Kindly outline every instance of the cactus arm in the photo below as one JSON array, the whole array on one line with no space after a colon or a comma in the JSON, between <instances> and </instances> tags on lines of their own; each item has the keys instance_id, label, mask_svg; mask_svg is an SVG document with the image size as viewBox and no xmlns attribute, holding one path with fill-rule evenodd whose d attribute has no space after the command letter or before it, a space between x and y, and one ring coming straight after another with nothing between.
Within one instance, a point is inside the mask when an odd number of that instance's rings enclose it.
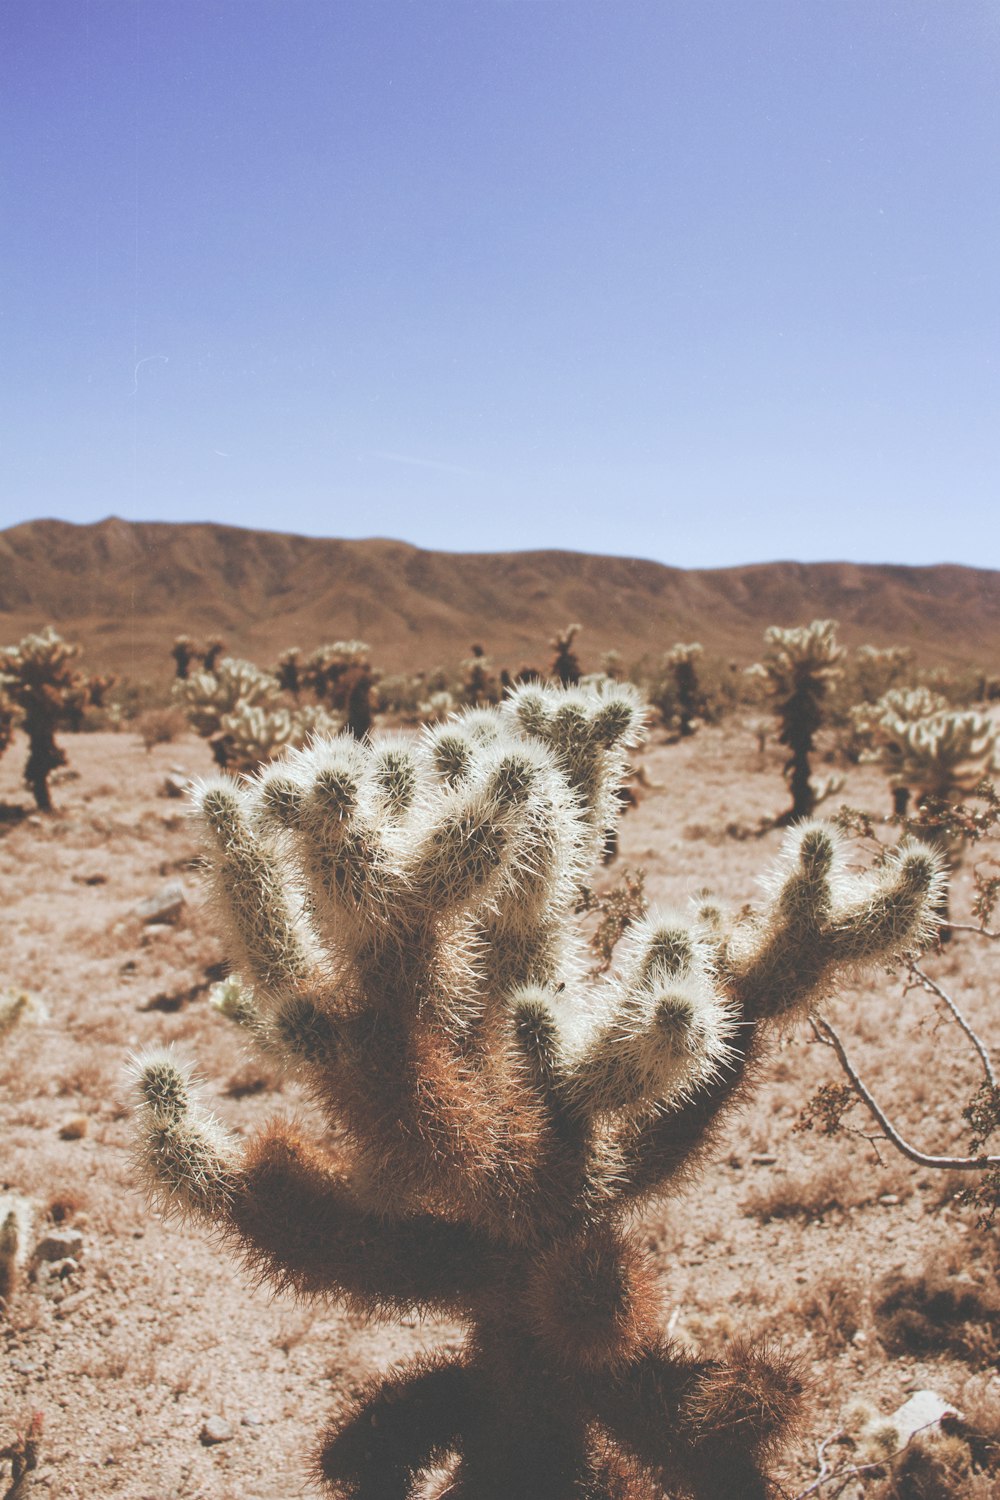
<instances>
[{"instance_id":1,"label":"cactus arm","mask_svg":"<svg viewBox=\"0 0 1000 1500\"><path fill-rule=\"evenodd\" d=\"M704 1500L763 1500L772 1492L765 1478L765 1464L798 1412L803 1387L795 1365L763 1348L736 1340L723 1361L700 1361L665 1341L652 1344L622 1373L595 1383L588 1394L596 1420L664 1486L678 1486Z\"/></svg>"},{"instance_id":2,"label":"cactus arm","mask_svg":"<svg viewBox=\"0 0 1000 1500\"><path fill-rule=\"evenodd\" d=\"M478 1237L463 1226L426 1214L391 1220L365 1210L334 1163L286 1123L275 1122L248 1144L241 1171L228 1198L223 1228L254 1272L274 1286L302 1293L334 1293L355 1310L371 1316L418 1308L458 1314L465 1312L487 1269L488 1252Z\"/></svg>"},{"instance_id":3,"label":"cactus arm","mask_svg":"<svg viewBox=\"0 0 1000 1500\"><path fill-rule=\"evenodd\" d=\"M316 1460L319 1477L340 1500L407 1500L420 1471L462 1449L463 1435L479 1421L477 1387L463 1357L424 1357L369 1381L344 1417L338 1417L323 1442Z\"/></svg>"}]
</instances>

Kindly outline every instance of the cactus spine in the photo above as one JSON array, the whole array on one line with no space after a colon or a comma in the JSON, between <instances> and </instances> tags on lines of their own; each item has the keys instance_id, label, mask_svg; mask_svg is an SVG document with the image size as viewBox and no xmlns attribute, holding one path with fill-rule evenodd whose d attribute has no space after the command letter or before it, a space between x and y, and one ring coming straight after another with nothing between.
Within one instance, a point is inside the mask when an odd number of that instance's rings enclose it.
<instances>
[{"instance_id":1,"label":"cactus spine","mask_svg":"<svg viewBox=\"0 0 1000 1500\"><path fill-rule=\"evenodd\" d=\"M243 1146L230 1141L200 1108L185 1070L162 1051L138 1063L138 1151L150 1190L165 1205L204 1216L256 1274L304 1295L331 1293L367 1317L397 1316L414 1307L462 1320L468 1337L457 1354L430 1354L375 1379L324 1436L316 1466L327 1493L342 1500L409 1500L435 1464L451 1468L451 1494L470 1500L638 1500L664 1490L708 1500L762 1500L770 1459L799 1400L800 1383L787 1362L761 1348L736 1343L724 1360L697 1359L659 1334L657 1288L630 1222L636 1205L668 1191L705 1161L725 1110L741 1093L769 1022L802 1012L841 966L876 960L920 942L941 882L932 852L906 844L868 878L850 877L835 836L815 823L791 832L767 910L727 928L718 912L650 913L627 934L615 972L590 981L573 913L583 876L597 856L643 710L630 687L606 683L571 690L521 685L498 708L471 710L413 740L339 738L295 752L246 783L221 778L200 790L212 887L241 983L220 1000L270 1058L281 1057L331 1120L329 1140L308 1140L293 1123L273 1122Z\"/></svg>"}]
</instances>

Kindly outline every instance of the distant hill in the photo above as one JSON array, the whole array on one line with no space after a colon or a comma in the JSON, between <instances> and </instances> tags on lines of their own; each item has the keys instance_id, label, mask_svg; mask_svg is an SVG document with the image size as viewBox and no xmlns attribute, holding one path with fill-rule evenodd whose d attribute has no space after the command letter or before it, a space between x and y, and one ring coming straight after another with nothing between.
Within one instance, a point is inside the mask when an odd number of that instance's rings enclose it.
<instances>
[{"instance_id":1,"label":"distant hill","mask_svg":"<svg viewBox=\"0 0 1000 1500\"><path fill-rule=\"evenodd\" d=\"M48 623L86 646L86 665L138 677L165 678L172 669L168 651L176 634L222 634L230 652L270 665L287 646L308 650L335 639L360 638L370 643L376 663L388 672L454 664L480 642L497 665L546 664L552 631L576 620L583 625L579 651L585 669L596 668L602 651L616 647L628 663L658 656L676 641L700 640L707 650L745 662L756 659L765 627L835 617L845 643L913 646L922 662L957 666L973 663L995 671L1000 653L1000 572L953 565L927 567L780 562L714 570L683 570L648 561L556 551L462 554L427 551L396 541L316 539L209 524L135 523L112 518L90 526L40 520L0 531L0 644Z\"/></svg>"}]
</instances>

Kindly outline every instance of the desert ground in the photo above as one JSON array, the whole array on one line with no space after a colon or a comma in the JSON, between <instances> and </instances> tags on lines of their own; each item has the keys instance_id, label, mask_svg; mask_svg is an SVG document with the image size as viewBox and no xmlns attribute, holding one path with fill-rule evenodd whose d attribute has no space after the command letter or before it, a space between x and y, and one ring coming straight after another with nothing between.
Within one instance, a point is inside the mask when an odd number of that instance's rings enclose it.
<instances>
[{"instance_id":1,"label":"desert ground","mask_svg":"<svg viewBox=\"0 0 1000 1500\"><path fill-rule=\"evenodd\" d=\"M1 1043L2 1188L27 1196L33 1208L29 1264L0 1317L0 1448L42 1413L41 1457L30 1491L67 1500L275 1500L316 1494L306 1469L320 1422L376 1368L459 1337L458 1328L409 1320L371 1328L331 1304L308 1305L249 1286L205 1231L165 1221L143 1201L130 1160L129 1053L153 1043L172 1043L196 1062L214 1110L242 1134L273 1113L308 1115L294 1088L247 1057L237 1030L208 1003L227 958L199 886L197 830L182 799L165 795L165 783L209 772L207 745L187 735L147 751L131 730L64 736L69 767L53 779L54 815L36 816L20 781L25 743L19 734L0 763L0 881L5 896L0 988L30 996L29 1014ZM687 1344L714 1351L740 1333L764 1333L799 1356L810 1391L808 1414L779 1471L786 1496L877 1493L874 1473L817 1489L820 1444L832 1465L850 1461L853 1449L836 1435L859 1426L857 1403L890 1415L918 1390L933 1390L980 1428L1000 1429L1000 1302L995 1291L999 1232L976 1228L976 1212L957 1203L958 1176L921 1168L859 1136L796 1131L802 1108L823 1082L841 1082L834 1059L803 1023L774 1042L761 1088L733 1122L703 1179L646 1213L641 1229L662 1281L664 1325ZM642 866L652 902L677 907L702 886L736 906L755 901L782 840L781 830L754 831L787 804L779 748L736 715L673 745L654 733L637 758L649 785L621 823L619 861L594 875L597 888L611 886L625 866ZM879 971L844 985L827 1007L863 1074L907 1136L931 1153L962 1149L968 1136L960 1112L980 1078L968 1044L929 995ZM962 931L924 963L989 1042L1000 1038L995 1002L998 947ZM914 1348L878 1311L888 1278L900 1275L944 1295ZM865 766L851 769L836 799L881 815L890 809L884 776ZM968 922L973 862L998 853L995 843L970 855L953 882L952 918ZM969 1481L969 1495L997 1493L983 1477ZM848 1119L870 1135L872 1126L858 1109ZM862 840L853 847L862 866L871 856Z\"/></svg>"}]
</instances>

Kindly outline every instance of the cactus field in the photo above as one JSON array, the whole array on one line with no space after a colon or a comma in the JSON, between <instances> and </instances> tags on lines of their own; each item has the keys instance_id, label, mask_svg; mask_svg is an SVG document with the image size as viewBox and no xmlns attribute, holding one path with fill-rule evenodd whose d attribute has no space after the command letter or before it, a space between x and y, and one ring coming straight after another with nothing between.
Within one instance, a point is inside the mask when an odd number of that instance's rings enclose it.
<instances>
[{"instance_id":1,"label":"cactus field","mask_svg":"<svg viewBox=\"0 0 1000 1500\"><path fill-rule=\"evenodd\" d=\"M54 814L36 813L22 780L27 741L19 728L0 764L0 874L6 899L0 1005L0 1494L157 1500L282 1500L286 1497L691 1497L968 1495L976 1500L1000 1489L1000 1231L959 1198L970 1174L922 1167L891 1149L859 1106L828 1136L829 1101L846 1080L808 1007L834 1026L857 1069L904 1136L930 1155L964 1154L970 1133L962 1114L979 1081L975 1051L893 956L913 943L936 854L901 855L872 877L876 846L854 820L833 846L826 830L841 804L870 814L882 842L897 843L885 762L837 763L838 788L815 813L815 836L785 828L787 749L755 710L738 709L680 736L630 722L631 688L606 688L607 701L524 685L499 709L474 709L464 741L449 721L323 752L297 749L253 783L220 780L209 742L187 729L147 748L134 728L66 735L66 764L51 771ZM996 830L950 861L950 941L926 950L921 965L988 1047L1000 1043L996 1004L999 945L973 932L974 875L1000 856ZM937 1463L953 1488L906 1489L878 1423L927 1389L961 1412L961 1435L940 1438ZM363 1020L375 991L438 1018L417 1044L432 1128L369 1105L396 1087L394 1036ZM590 946L602 894L640 867L649 914L624 938L605 977ZM614 804L606 748L632 765L635 803L619 821L617 860L602 867L596 856ZM293 1217L321 1191L348 1196L354 1238L342 1255L325 1197L311 1237ZM685 1121L714 1090L683 1152L646 1099L664 1097ZM612 1020L553 1042L577 994ZM607 1278L628 1290L604 1323L588 1309ZM356 1175L335 1182L309 1143L323 1138ZM336 1038L309 995L349 997ZM812 759L824 778L835 734L819 727ZM417 745L431 745L442 790L426 784ZM262 828L270 817L282 855L272 870ZM303 910L323 942L297 949ZM526 818L531 835L510 854L506 834ZM182 790L203 777L200 821ZM580 1435L600 1419L598 1458ZM980 740L999 716L993 705L974 726ZM323 886L332 860L348 874Z\"/></svg>"}]
</instances>

